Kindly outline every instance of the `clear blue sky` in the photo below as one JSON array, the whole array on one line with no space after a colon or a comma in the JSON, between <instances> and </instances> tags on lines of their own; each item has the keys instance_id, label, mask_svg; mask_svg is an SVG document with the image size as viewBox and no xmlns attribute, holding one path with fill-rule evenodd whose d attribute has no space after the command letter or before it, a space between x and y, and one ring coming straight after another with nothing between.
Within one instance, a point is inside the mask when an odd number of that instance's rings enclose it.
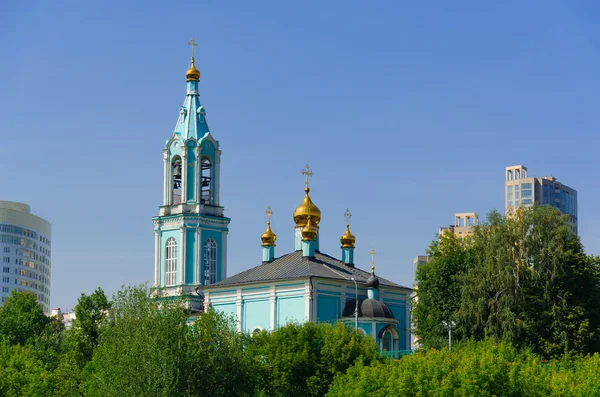
<instances>
[{"instance_id":1,"label":"clear blue sky","mask_svg":"<svg viewBox=\"0 0 600 397\"><path fill-rule=\"evenodd\" d=\"M322 211L321 250L340 256L339 237L344 231L344 209L353 211L352 230L357 238L356 262L367 270L372 246L377 250L377 273L404 285L412 284L412 258L426 249L439 227L453 222L453 213L474 211L482 215L495 208L503 210L504 167L523 163L534 176L552 175L579 191L579 232L588 253L600 254L600 186L597 182L600 114L600 24L600 3L591 1L441 1L435 2L365 1L200 1L196 2L70 1L3 2L0 6L0 167L2 171L0 199L26 202L53 224L52 307L73 308L79 294L101 286L110 294L124 284L151 281L153 274L153 217L161 204L163 144L172 133L185 92L185 71L189 64L189 38L198 39L198 65L202 73L201 96L211 131L223 149L221 201L231 221L229 239L229 276L261 262L260 234L264 231L267 204L274 210L273 227L278 236L277 255L294 250L292 213L303 197L302 167L308 162L313 169L312 198Z\"/></svg>"}]
</instances>

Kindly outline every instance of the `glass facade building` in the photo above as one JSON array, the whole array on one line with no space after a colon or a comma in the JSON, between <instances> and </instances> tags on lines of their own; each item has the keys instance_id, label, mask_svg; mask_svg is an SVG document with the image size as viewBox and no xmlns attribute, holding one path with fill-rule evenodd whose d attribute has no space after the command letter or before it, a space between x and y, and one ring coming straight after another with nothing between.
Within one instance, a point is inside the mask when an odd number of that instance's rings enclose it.
<instances>
[{"instance_id":1,"label":"glass facade building","mask_svg":"<svg viewBox=\"0 0 600 397\"><path fill-rule=\"evenodd\" d=\"M573 231L577 234L577 221L578 217L577 208L577 191L565 185L558 181L553 177L528 177L526 167L519 165L506 168L505 195L505 204L506 214L512 208L537 204L554 206L564 214L569 215L569 223Z\"/></svg>"},{"instance_id":2,"label":"glass facade building","mask_svg":"<svg viewBox=\"0 0 600 397\"><path fill-rule=\"evenodd\" d=\"M38 301L43 307L45 313L50 314L51 249L51 226L49 222L31 213L30 207L22 203L6 201L0 201L0 254L2 258L2 275L0 295L0 305L4 303L12 290L27 291L34 293Z\"/></svg>"}]
</instances>

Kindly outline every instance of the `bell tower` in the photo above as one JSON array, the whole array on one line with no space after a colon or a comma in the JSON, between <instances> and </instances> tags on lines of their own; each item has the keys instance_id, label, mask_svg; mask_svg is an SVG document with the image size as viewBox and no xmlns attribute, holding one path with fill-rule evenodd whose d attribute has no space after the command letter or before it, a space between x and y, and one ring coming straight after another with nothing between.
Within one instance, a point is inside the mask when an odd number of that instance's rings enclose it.
<instances>
[{"instance_id":1,"label":"bell tower","mask_svg":"<svg viewBox=\"0 0 600 397\"><path fill-rule=\"evenodd\" d=\"M187 90L184 102L179 111L179 116L172 136L166 143L163 149L164 178L163 183L163 202L159 210L159 215L153 218L155 235L154 288L158 289L163 296L184 296L193 310L201 310L202 298L202 287L219 281L226 277L227 253L227 238L229 218L224 217L223 208L220 204L220 164L221 152L218 141L214 139L209 130L204 107L200 104L198 86L201 74L195 65L194 48L197 44L193 38L189 44L192 46L191 66L186 73Z\"/></svg>"}]
</instances>

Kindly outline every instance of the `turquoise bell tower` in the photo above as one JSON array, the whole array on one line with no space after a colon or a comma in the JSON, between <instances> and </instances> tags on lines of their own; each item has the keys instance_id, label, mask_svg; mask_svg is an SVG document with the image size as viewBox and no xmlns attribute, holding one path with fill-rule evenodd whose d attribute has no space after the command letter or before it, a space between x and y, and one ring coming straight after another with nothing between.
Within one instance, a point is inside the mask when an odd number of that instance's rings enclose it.
<instances>
[{"instance_id":1,"label":"turquoise bell tower","mask_svg":"<svg viewBox=\"0 0 600 397\"><path fill-rule=\"evenodd\" d=\"M205 108L200 104L198 86L201 74L195 65L194 51L195 41L192 37L191 43L192 47L191 65L186 73L187 88L185 100L179 111L179 116L172 136L166 143L163 150L164 176L163 187L163 203L159 210L159 215L153 218L155 237L154 288L158 290L163 297L176 296L184 297L193 311L202 311L203 287L217 282L226 278L227 262L227 236L230 219L224 216L223 208L220 204L220 164L221 152L218 141L213 138L208 127Z\"/></svg>"}]
</instances>

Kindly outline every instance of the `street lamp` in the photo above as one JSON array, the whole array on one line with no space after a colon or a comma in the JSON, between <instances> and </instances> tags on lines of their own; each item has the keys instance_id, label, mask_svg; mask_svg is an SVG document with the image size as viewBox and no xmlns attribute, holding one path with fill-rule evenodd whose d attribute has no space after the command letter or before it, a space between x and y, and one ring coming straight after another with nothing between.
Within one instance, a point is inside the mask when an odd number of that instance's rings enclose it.
<instances>
[{"instance_id":1,"label":"street lamp","mask_svg":"<svg viewBox=\"0 0 600 397\"><path fill-rule=\"evenodd\" d=\"M449 340L449 350L451 353L452 342L452 338L451 336L452 330L455 326L456 324L453 320L448 322L444 320L443 319L442 323L444 327L448 330Z\"/></svg>"},{"instance_id":2,"label":"street lamp","mask_svg":"<svg viewBox=\"0 0 600 397\"><path fill-rule=\"evenodd\" d=\"M359 329L358 328L358 300L357 283L354 277L351 278L355 285L355 308L354 312L355 322L355 330Z\"/></svg>"}]
</instances>

